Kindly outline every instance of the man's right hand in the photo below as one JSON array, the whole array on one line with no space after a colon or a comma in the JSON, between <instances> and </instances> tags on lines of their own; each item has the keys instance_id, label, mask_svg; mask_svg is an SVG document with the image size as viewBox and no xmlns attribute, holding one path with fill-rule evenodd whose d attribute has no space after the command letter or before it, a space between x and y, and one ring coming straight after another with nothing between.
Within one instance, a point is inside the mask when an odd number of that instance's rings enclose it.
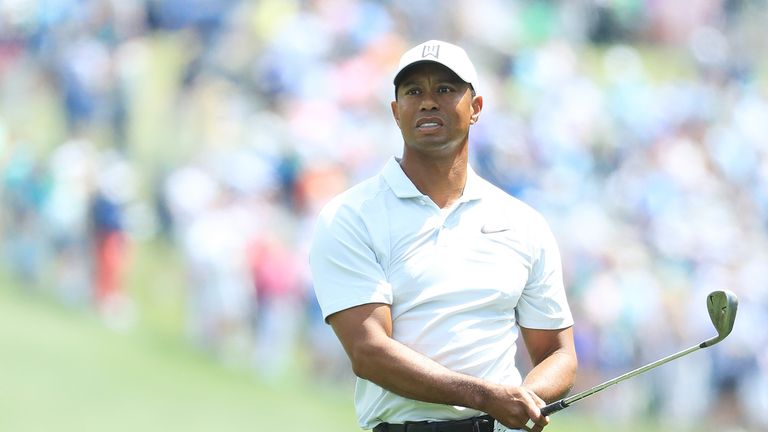
<instances>
[{"instance_id":1,"label":"man's right hand","mask_svg":"<svg viewBox=\"0 0 768 432\"><path fill-rule=\"evenodd\" d=\"M531 390L524 386L507 386L499 385L494 388L485 408L484 411L506 427L516 429L529 430L535 432L541 431L549 422L547 417L541 415L540 409L547 404ZM525 427L530 419L536 425L532 428Z\"/></svg>"}]
</instances>

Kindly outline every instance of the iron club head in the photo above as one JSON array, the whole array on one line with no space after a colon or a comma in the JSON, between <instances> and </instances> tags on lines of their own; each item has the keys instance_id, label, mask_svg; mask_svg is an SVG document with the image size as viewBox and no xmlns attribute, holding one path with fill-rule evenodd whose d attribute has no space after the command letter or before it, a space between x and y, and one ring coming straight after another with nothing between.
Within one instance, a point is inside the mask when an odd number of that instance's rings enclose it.
<instances>
[{"instance_id":1,"label":"iron club head","mask_svg":"<svg viewBox=\"0 0 768 432\"><path fill-rule=\"evenodd\" d=\"M736 296L733 292L726 290L720 290L710 293L707 297L707 309L712 322L717 332L716 336L701 343L700 347L705 348L713 345L721 341L729 335L733 328L738 307L738 300Z\"/></svg>"},{"instance_id":2,"label":"iron club head","mask_svg":"<svg viewBox=\"0 0 768 432\"><path fill-rule=\"evenodd\" d=\"M585 398L601 391L615 384L638 375L703 348L711 346L719 342L728 336L733 328L738 306L738 301L735 294L727 290L720 290L710 293L707 297L707 307L712 322L717 332L716 336L699 344L641 367L579 393L549 404L541 409L542 414L547 415L563 409Z\"/></svg>"}]
</instances>

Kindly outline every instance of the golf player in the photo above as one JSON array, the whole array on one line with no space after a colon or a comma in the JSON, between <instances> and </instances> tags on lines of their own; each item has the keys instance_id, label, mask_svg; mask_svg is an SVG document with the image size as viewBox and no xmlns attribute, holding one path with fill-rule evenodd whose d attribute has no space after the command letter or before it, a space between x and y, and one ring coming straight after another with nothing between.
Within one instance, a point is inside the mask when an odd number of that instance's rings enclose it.
<instances>
[{"instance_id":1,"label":"golf player","mask_svg":"<svg viewBox=\"0 0 768 432\"><path fill-rule=\"evenodd\" d=\"M546 221L535 210L479 177L468 164L469 130L480 118L484 99L474 91L478 88L476 70L462 47L433 39L404 52L394 78L395 98L390 108L404 140L403 157L390 159L380 173L334 198L320 213L310 255L315 292L325 318L341 341L356 375L355 407L360 427L380 432L542 430L549 420L539 412L542 406L565 395L572 387L577 364L572 331L573 322L563 284L559 249ZM523 378L515 363L516 341L521 334L534 368Z\"/></svg>"}]
</instances>

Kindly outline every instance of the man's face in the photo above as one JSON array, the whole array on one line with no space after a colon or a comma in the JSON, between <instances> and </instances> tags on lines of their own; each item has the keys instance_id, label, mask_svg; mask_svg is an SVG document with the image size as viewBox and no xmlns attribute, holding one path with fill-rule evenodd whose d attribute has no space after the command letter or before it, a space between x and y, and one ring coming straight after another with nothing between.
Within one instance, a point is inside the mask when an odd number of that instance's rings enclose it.
<instances>
[{"instance_id":1,"label":"man's face","mask_svg":"<svg viewBox=\"0 0 768 432\"><path fill-rule=\"evenodd\" d=\"M449 69L437 63L426 62L414 66L406 71L397 88L396 99L391 105L393 114L405 141L406 151L413 150L423 153L437 155L454 150L466 141L470 125L476 122L482 108L482 97L473 95L470 86Z\"/></svg>"}]
</instances>

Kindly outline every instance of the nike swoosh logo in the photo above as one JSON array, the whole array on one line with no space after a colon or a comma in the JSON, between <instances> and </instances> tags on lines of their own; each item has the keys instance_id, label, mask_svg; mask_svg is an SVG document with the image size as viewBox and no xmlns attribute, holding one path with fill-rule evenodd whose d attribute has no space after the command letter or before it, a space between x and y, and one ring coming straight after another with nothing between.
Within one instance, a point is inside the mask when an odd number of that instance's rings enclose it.
<instances>
[{"instance_id":1,"label":"nike swoosh logo","mask_svg":"<svg viewBox=\"0 0 768 432\"><path fill-rule=\"evenodd\" d=\"M507 231L511 229L510 227L497 227L487 226L485 225L481 227L481 233L486 234L496 233L501 232Z\"/></svg>"}]
</instances>

